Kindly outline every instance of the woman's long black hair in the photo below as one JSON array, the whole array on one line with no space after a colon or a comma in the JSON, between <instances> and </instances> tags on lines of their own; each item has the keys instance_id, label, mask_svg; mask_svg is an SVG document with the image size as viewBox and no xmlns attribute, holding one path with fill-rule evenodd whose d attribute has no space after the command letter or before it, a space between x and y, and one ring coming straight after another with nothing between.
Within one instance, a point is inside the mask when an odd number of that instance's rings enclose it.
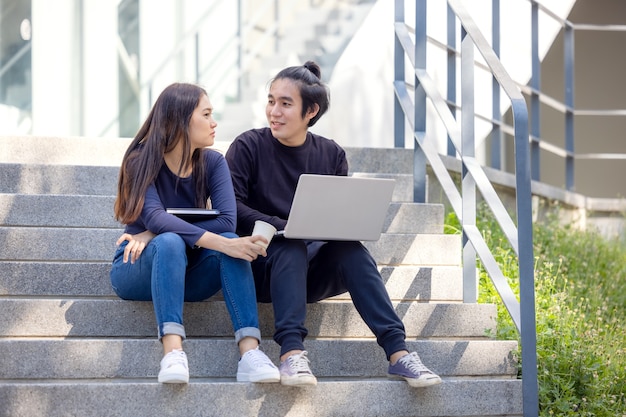
<instances>
[{"instance_id":1,"label":"woman's long black hair","mask_svg":"<svg viewBox=\"0 0 626 417\"><path fill-rule=\"evenodd\" d=\"M142 126L129 146L123 158L119 174L117 196L114 208L115 218L124 224L132 223L140 216L144 203L145 195L149 185L154 182L164 162L164 154L172 150L181 139L184 143L182 160L178 170L179 176L191 167L193 176L196 182L196 206L206 207L207 196L206 189L205 167L201 160L203 149L196 149L192 154L189 136L189 126L192 115L202 96L207 94L205 90L197 85L184 83L174 83L165 88L158 98Z\"/></svg>"}]
</instances>

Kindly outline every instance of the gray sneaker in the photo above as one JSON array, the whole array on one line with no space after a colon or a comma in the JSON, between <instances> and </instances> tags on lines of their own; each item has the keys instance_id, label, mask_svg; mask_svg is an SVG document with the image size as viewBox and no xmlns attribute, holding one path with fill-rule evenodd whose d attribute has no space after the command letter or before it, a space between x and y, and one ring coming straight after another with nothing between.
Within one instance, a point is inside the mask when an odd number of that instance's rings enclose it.
<instances>
[{"instance_id":1,"label":"gray sneaker","mask_svg":"<svg viewBox=\"0 0 626 417\"><path fill-rule=\"evenodd\" d=\"M303 351L303 352L289 356L285 361L281 362L279 369L280 371L280 381L282 385L293 386L305 386L309 385L313 386L317 384L317 379L312 373L309 364L310 362L307 356L307 351Z\"/></svg>"},{"instance_id":2,"label":"gray sneaker","mask_svg":"<svg viewBox=\"0 0 626 417\"><path fill-rule=\"evenodd\" d=\"M388 370L388 377L396 379L404 379L412 387L425 387L440 384L442 381L440 377L428 369L421 361L417 353L416 352L412 352L402 357L393 365L390 364Z\"/></svg>"}]
</instances>

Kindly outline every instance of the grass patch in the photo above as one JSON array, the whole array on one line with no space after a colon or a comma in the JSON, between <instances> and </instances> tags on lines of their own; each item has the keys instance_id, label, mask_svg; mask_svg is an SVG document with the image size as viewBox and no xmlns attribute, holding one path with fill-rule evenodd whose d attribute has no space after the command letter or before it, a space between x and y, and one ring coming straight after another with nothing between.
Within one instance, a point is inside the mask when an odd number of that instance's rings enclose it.
<instances>
[{"instance_id":1,"label":"grass patch","mask_svg":"<svg viewBox=\"0 0 626 417\"><path fill-rule=\"evenodd\" d=\"M592 231L581 231L558 223L555 218L544 223L533 225L534 242L539 400L541 416L626 416L626 245L623 240L609 240ZM515 294L519 294L517 257L499 227L486 208L482 207L479 211L477 224ZM480 279L479 302L496 304L498 309L497 329L494 338L508 340L518 340L517 331L489 278L479 262ZM460 224L452 212L446 219L446 233L460 233Z\"/></svg>"}]
</instances>

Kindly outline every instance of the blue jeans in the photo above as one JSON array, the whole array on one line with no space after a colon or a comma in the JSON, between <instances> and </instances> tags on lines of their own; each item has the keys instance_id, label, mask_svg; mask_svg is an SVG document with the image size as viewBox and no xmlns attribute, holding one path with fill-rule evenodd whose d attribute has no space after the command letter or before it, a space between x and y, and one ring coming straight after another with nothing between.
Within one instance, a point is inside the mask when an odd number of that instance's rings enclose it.
<instances>
[{"instance_id":1,"label":"blue jeans","mask_svg":"<svg viewBox=\"0 0 626 417\"><path fill-rule=\"evenodd\" d=\"M163 335L174 334L186 338L182 319L183 313L183 305L185 301L195 302L207 299L222 289L224 300L234 328L236 343L248 336L261 340L254 283L250 263L241 259L234 258L214 250L188 248L180 236L174 233L163 233L153 238L135 263L123 263L123 254L126 242L119 246L115 254L110 275L113 290L121 299L153 302L158 328L159 341ZM223 237L234 238L238 236L233 233L223 233Z\"/></svg>"}]
</instances>

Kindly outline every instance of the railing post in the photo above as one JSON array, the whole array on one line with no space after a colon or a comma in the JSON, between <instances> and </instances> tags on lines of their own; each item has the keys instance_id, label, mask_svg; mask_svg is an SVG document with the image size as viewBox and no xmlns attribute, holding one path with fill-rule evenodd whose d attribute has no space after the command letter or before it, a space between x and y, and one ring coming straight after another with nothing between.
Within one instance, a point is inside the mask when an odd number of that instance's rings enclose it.
<instances>
[{"instance_id":1,"label":"railing post","mask_svg":"<svg viewBox=\"0 0 626 417\"><path fill-rule=\"evenodd\" d=\"M493 121L492 125L491 142L491 167L498 169L503 169L502 156L502 132L501 125L502 117L500 107L501 103L500 94L500 86L495 76L492 76L492 117ZM500 0L492 0L492 48L497 56L500 57Z\"/></svg>"},{"instance_id":2,"label":"railing post","mask_svg":"<svg viewBox=\"0 0 626 417\"><path fill-rule=\"evenodd\" d=\"M394 97L394 148L405 148L405 117L399 100L396 94ZM405 62L404 49L394 30L394 82L405 82ZM394 23L405 23L404 10L404 0L395 0L394 13Z\"/></svg>"},{"instance_id":3,"label":"railing post","mask_svg":"<svg viewBox=\"0 0 626 417\"><path fill-rule=\"evenodd\" d=\"M446 96L449 103L449 108L452 114L456 117L457 112L455 103L457 102L456 91L457 58L456 57L456 16L448 4L447 9L447 89ZM456 151L449 135L448 134L447 147L447 156L456 157Z\"/></svg>"},{"instance_id":4,"label":"railing post","mask_svg":"<svg viewBox=\"0 0 626 417\"><path fill-rule=\"evenodd\" d=\"M275 54L279 54L279 41L281 28L279 25L276 29L276 32L274 38L274 50ZM279 10L280 6L280 0L275 0L274 3L274 21L276 22L280 22L280 14Z\"/></svg>"},{"instance_id":5,"label":"railing post","mask_svg":"<svg viewBox=\"0 0 626 417\"><path fill-rule=\"evenodd\" d=\"M575 190L574 175L574 157L575 153L574 138L574 67L574 28L568 22L564 29L564 65L565 95L564 99L565 103L565 149L566 153L565 160L565 169L566 189L570 191Z\"/></svg>"},{"instance_id":6,"label":"railing post","mask_svg":"<svg viewBox=\"0 0 626 417\"><path fill-rule=\"evenodd\" d=\"M238 40L237 45L237 56L236 60L237 70L241 75L241 73L243 66L243 53L245 45L244 46L243 31L242 29L243 25L243 0L238 0L237 7L237 27L236 36ZM236 100L240 101L242 97L242 77L238 75L236 82Z\"/></svg>"},{"instance_id":7,"label":"railing post","mask_svg":"<svg viewBox=\"0 0 626 417\"><path fill-rule=\"evenodd\" d=\"M196 32L194 36L194 46L195 76L195 81L196 83L200 83L201 70L200 69L200 49L199 32Z\"/></svg>"},{"instance_id":8,"label":"railing post","mask_svg":"<svg viewBox=\"0 0 626 417\"><path fill-rule=\"evenodd\" d=\"M426 69L427 29L427 0L417 0L415 7L415 65L416 69ZM417 140L414 139L413 143L414 147L413 168L414 181L413 192L413 196L414 202L425 203L427 199L426 168L427 159ZM416 76L414 76L415 83L414 96L414 128L415 132L426 132L426 95Z\"/></svg>"},{"instance_id":9,"label":"railing post","mask_svg":"<svg viewBox=\"0 0 626 417\"><path fill-rule=\"evenodd\" d=\"M463 108L461 114L461 154L465 157L473 158L475 154L475 134L474 81L474 44L462 26L461 33L461 100ZM478 284L476 266L476 252L464 231L462 241L463 255L463 303L476 303L478 296ZM462 225L465 232L467 226L476 226L476 183L463 163L462 168Z\"/></svg>"},{"instance_id":10,"label":"railing post","mask_svg":"<svg viewBox=\"0 0 626 417\"><path fill-rule=\"evenodd\" d=\"M518 255L520 288L519 292L520 302L520 326L523 402L524 417L535 417L539 415L538 407L537 350L535 298L534 261L533 236L532 227L526 230L518 226ZM528 119L515 122L514 128L515 132L516 194L517 215L518 225L532 225L531 178L530 158L528 141L523 139L528 137ZM512 109L523 108L524 112L526 104L522 101L512 101ZM518 110L518 114L523 112Z\"/></svg>"},{"instance_id":11,"label":"railing post","mask_svg":"<svg viewBox=\"0 0 626 417\"><path fill-rule=\"evenodd\" d=\"M531 145L531 170L532 180L540 181L540 142L541 133L540 120L540 100L539 96L541 88L541 64L539 54L539 24L538 11L539 7L536 1L531 1L531 53L532 71L530 83L531 89L530 97L531 131L532 136Z\"/></svg>"}]
</instances>

